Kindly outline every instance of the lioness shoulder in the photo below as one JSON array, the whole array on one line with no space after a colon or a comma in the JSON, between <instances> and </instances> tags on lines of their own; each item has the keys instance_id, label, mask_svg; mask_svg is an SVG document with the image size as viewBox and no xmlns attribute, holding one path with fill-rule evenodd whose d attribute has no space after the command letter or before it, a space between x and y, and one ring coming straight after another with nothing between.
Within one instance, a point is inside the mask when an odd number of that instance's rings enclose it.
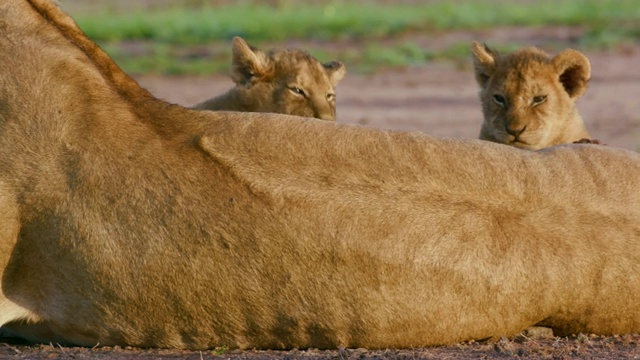
<instances>
[{"instance_id":1,"label":"lioness shoulder","mask_svg":"<svg viewBox=\"0 0 640 360\"><path fill-rule=\"evenodd\" d=\"M521 148L534 150L559 144L570 143L590 137L576 107L576 101L586 90L590 75L590 63L586 56L574 49L567 49L552 57L540 49L533 47L521 49L506 55L502 55L483 44L474 41L472 49L475 77L480 87L480 96L484 118L480 133L480 139L506 144Z\"/></svg>"},{"instance_id":2,"label":"lioness shoulder","mask_svg":"<svg viewBox=\"0 0 640 360\"><path fill-rule=\"evenodd\" d=\"M250 45L242 38L234 37L232 47L232 68L231 77L235 83L234 87L224 94L212 98L195 105L196 109L279 113L330 120L336 120L336 102L335 87L344 76L346 72L344 64L338 61L322 63L305 51L298 49L274 50L266 53Z\"/></svg>"}]
</instances>

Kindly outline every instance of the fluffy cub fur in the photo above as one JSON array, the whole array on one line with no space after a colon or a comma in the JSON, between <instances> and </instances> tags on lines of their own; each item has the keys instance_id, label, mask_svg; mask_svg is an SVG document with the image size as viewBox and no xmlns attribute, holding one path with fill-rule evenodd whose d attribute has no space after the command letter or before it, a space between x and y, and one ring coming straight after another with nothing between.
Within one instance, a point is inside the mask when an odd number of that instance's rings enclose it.
<instances>
[{"instance_id":1,"label":"fluffy cub fur","mask_svg":"<svg viewBox=\"0 0 640 360\"><path fill-rule=\"evenodd\" d=\"M335 87L345 74L346 68L339 60L322 64L307 52L299 49L275 50L265 53L251 46L242 38L234 37L232 48L232 78L236 85L224 94L214 97L196 105L195 109L278 113L317 118L334 121L336 117L335 103L336 99Z\"/></svg>"},{"instance_id":2,"label":"fluffy cub fur","mask_svg":"<svg viewBox=\"0 0 640 360\"><path fill-rule=\"evenodd\" d=\"M586 90L590 75L590 62L582 53L575 50L567 49L552 57L540 49L533 47L525 48L506 55L502 55L483 44L474 41L472 48L475 77L480 87L480 96L484 118L480 133L480 139L506 144L521 148L535 150L559 144L570 143L590 137L576 107L576 101Z\"/></svg>"}]
</instances>

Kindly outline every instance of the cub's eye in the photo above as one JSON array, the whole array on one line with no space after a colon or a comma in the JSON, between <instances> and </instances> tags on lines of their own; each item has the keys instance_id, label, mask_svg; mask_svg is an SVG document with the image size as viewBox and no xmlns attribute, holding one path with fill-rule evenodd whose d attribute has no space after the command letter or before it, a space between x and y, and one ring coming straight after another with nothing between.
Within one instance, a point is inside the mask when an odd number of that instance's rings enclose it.
<instances>
[{"instance_id":1,"label":"cub's eye","mask_svg":"<svg viewBox=\"0 0 640 360\"><path fill-rule=\"evenodd\" d=\"M506 106L506 102L503 96L498 94L497 94L493 96L494 102L499 105L499 106L504 107Z\"/></svg>"},{"instance_id":2,"label":"cub's eye","mask_svg":"<svg viewBox=\"0 0 640 360\"><path fill-rule=\"evenodd\" d=\"M290 89L289 90L298 95L302 96L306 96L305 92L301 88L293 86L288 88Z\"/></svg>"},{"instance_id":3,"label":"cub's eye","mask_svg":"<svg viewBox=\"0 0 640 360\"><path fill-rule=\"evenodd\" d=\"M546 101L547 97L548 96L535 96L533 99L533 106L539 105L545 101Z\"/></svg>"},{"instance_id":4,"label":"cub's eye","mask_svg":"<svg viewBox=\"0 0 640 360\"><path fill-rule=\"evenodd\" d=\"M329 102L331 102L335 101L336 97L335 94L331 93L328 93L326 97Z\"/></svg>"}]
</instances>

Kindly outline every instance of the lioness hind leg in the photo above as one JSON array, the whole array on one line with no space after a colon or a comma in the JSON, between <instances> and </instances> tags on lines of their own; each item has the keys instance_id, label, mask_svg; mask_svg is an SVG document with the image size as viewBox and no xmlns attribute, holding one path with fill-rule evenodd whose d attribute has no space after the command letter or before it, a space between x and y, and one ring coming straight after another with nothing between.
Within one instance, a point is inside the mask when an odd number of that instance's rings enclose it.
<instances>
[{"instance_id":1,"label":"lioness hind leg","mask_svg":"<svg viewBox=\"0 0 640 360\"><path fill-rule=\"evenodd\" d=\"M61 332L59 327L52 326L53 324L27 308L21 306L6 298L0 293L0 327L0 338L18 338L33 343L56 343L65 346L77 345L94 346L97 342L92 338L84 337L73 332L67 333Z\"/></svg>"},{"instance_id":2,"label":"lioness hind leg","mask_svg":"<svg viewBox=\"0 0 640 360\"><path fill-rule=\"evenodd\" d=\"M28 323L36 322L40 320L38 316L29 310L11 301L0 294L1 299L0 302L0 337L16 337L20 336L7 328L5 325L12 322L21 321Z\"/></svg>"},{"instance_id":3,"label":"lioness hind leg","mask_svg":"<svg viewBox=\"0 0 640 360\"><path fill-rule=\"evenodd\" d=\"M16 285L14 281L8 280L5 272L12 256L19 235L20 227L19 207L17 203L15 194L10 185L0 179L0 280L0 317L0 336L7 336L7 324L14 322L19 322L32 323L40 320L40 317L30 310L22 306L6 297L6 289L12 285Z\"/></svg>"}]
</instances>

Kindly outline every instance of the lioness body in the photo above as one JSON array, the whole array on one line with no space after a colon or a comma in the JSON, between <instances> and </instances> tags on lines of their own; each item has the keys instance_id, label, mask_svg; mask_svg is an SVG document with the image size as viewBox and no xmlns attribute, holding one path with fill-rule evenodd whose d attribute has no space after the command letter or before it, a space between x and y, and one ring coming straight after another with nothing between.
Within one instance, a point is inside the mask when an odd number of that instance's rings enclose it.
<instances>
[{"instance_id":1,"label":"lioness body","mask_svg":"<svg viewBox=\"0 0 640 360\"><path fill-rule=\"evenodd\" d=\"M560 144L570 143L590 137L576 107L576 101L586 90L590 74L590 65L588 59L578 51L569 49L562 52L552 58L543 51L533 47L522 49L507 55L501 55L486 46L476 42L472 45L476 79L480 87L480 96L484 118L480 133L480 139L506 144L521 148L533 150Z\"/></svg>"},{"instance_id":2,"label":"lioness body","mask_svg":"<svg viewBox=\"0 0 640 360\"><path fill-rule=\"evenodd\" d=\"M395 132L340 125L275 114L206 112L187 109L157 100L124 74L53 5L45 0L11 0L0 3L0 25L8 35L0 37L0 164L0 264L1 269L0 322L6 331L35 340L66 344L193 348L284 348L329 347L406 348L512 335L536 323L552 327L559 335L581 332L606 334L640 332L640 195L637 190L640 156L632 151L580 144L534 153L474 140L438 140L419 133Z\"/></svg>"},{"instance_id":3,"label":"lioness body","mask_svg":"<svg viewBox=\"0 0 640 360\"><path fill-rule=\"evenodd\" d=\"M248 45L242 38L234 37L233 45L232 77L236 85L224 94L214 97L196 105L194 108L205 110L224 110L235 111L277 113L317 118L327 120L335 120L336 115L335 102L335 87L345 74L344 64L336 61L323 64L306 52L298 49L290 49L265 53Z\"/></svg>"}]
</instances>

